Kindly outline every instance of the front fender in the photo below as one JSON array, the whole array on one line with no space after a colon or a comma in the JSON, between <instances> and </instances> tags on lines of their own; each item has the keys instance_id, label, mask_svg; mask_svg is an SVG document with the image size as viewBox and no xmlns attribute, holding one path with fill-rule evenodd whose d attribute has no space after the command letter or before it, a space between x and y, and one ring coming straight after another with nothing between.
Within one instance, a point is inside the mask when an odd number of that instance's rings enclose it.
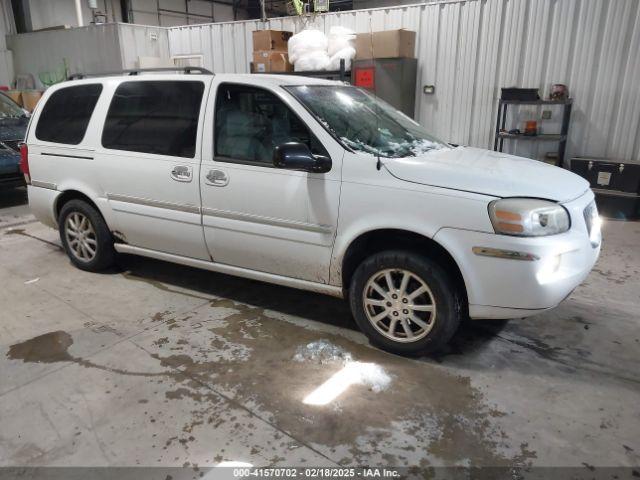
<instances>
[{"instance_id":1,"label":"front fender","mask_svg":"<svg viewBox=\"0 0 640 480\"><path fill-rule=\"evenodd\" d=\"M342 263L349 246L362 235L376 230L391 229L408 231L432 239L440 229L446 227L461 228L480 231L493 232L487 210L489 200L486 196L463 192L448 193L448 191L404 183L399 186L390 186L374 185L344 182L342 189L338 228L331 261L330 276L330 285L342 286ZM448 245L442 245L446 250Z\"/></svg>"}]
</instances>

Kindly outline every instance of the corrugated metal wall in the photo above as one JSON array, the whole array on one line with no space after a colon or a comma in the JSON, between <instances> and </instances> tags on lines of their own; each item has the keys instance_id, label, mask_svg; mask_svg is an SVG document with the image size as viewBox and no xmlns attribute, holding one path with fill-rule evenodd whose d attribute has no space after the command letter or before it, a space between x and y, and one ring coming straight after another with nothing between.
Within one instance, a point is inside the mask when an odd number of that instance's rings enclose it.
<instances>
[{"instance_id":1,"label":"corrugated metal wall","mask_svg":"<svg viewBox=\"0 0 640 480\"><path fill-rule=\"evenodd\" d=\"M567 155L602 157L640 163L640 2L636 0L450 0L419 5L326 14L304 21L298 18L271 19L268 23L249 21L178 27L169 30L169 43L172 54L203 54L206 67L218 72L247 72L252 48L252 30L266 28L299 31L308 26L327 31L334 25L342 25L360 32L405 28L418 31L416 55L420 58L417 103L418 120L436 135L451 142L492 148L499 87L510 86L538 87L547 96L552 83L566 83L575 101ZM526 144L522 141L510 151L535 158L554 149L554 145ZM510 126L522 128L524 119L534 119L540 112L522 109L510 121ZM551 120L543 122L542 127L548 133L559 127L560 111L555 109ZM435 95L422 94L422 85L435 84Z\"/></svg>"}]
</instances>

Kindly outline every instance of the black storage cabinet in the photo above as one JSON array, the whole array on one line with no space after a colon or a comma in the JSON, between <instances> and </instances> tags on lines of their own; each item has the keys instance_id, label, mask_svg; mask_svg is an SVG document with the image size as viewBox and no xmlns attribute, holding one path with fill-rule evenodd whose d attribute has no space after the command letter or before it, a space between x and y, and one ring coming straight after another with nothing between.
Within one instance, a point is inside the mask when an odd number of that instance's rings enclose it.
<instances>
[{"instance_id":1,"label":"black storage cabinet","mask_svg":"<svg viewBox=\"0 0 640 480\"><path fill-rule=\"evenodd\" d=\"M640 165L617 162L603 159L581 157L571 158L571 170L588 180L596 196L596 200L601 214L607 217L621 219L640 219Z\"/></svg>"}]
</instances>

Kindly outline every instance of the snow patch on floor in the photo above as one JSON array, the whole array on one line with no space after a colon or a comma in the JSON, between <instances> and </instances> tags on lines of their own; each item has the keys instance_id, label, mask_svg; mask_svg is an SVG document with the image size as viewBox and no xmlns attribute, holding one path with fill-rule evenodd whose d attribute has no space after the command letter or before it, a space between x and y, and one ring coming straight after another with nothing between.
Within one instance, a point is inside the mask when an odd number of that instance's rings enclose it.
<instances>
[{"instance_id":1,"label":"snow patch on floor","mask_svg":"<svg viewBox=\"0 0 640 480\"><path fill-rule=\"evenodd\" d=\"M327 380L304 398L303 403L310 405L326 405L333 402L350 387L356 385L366 386L370 391L377 393L387 389L392 381L392 377L388 375L384 368L375 363L355 361L350 353L340 347L333 344L327 340L321 339L299 347L292 360L299 362L308 362L320 364L337 364L343 366Z\"/></svg>"},{"instance_id":2,"label":"snow patch on floor","mask_svg":"<svg viewBox=\"0 0 640 480\"><path fill-rule=\"evenodd\" d=\"M347 374L352 380L353 384L359 384L367 386L372 391L377 393L387 389L391 383L392 379L386 372L384 368L374 363L350 362L345 367Z\"/></svg>"},{"instance_id":3,"label":"snow patch on floor","mask_svg":"<svg viewBox=\"0 0 640 480\"><path fill-rule=\"evenodd\" d=\"M311 342L306 345L298 347L297 351L293 358L294 361L301 362L309 362L321 364L336 363L344 363L352 361L352 357L350 353L346 351L342 348L333 344L327 340L323 339Z\"/></svg>"}]
</instances>

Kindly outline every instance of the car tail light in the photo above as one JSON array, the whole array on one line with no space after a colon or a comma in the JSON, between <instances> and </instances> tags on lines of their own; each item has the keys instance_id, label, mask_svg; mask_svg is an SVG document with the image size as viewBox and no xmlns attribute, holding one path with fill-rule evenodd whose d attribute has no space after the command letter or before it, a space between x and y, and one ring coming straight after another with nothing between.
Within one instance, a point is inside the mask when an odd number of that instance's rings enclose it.
<instances>
[{"instance_id":1,"label":"car tail light","mask_svg":"<svg viewBox=\"0 0 640 480\"><path fill-rule=\"evenodd\" d=\"M20 165L20 171L24 174L26 183L29 184L31 183L30 178L30 173L28 157L28 147L26 143L22 143L20 146L20 153L21 157L19 167Z\"/></svg>"}]
</instances>

